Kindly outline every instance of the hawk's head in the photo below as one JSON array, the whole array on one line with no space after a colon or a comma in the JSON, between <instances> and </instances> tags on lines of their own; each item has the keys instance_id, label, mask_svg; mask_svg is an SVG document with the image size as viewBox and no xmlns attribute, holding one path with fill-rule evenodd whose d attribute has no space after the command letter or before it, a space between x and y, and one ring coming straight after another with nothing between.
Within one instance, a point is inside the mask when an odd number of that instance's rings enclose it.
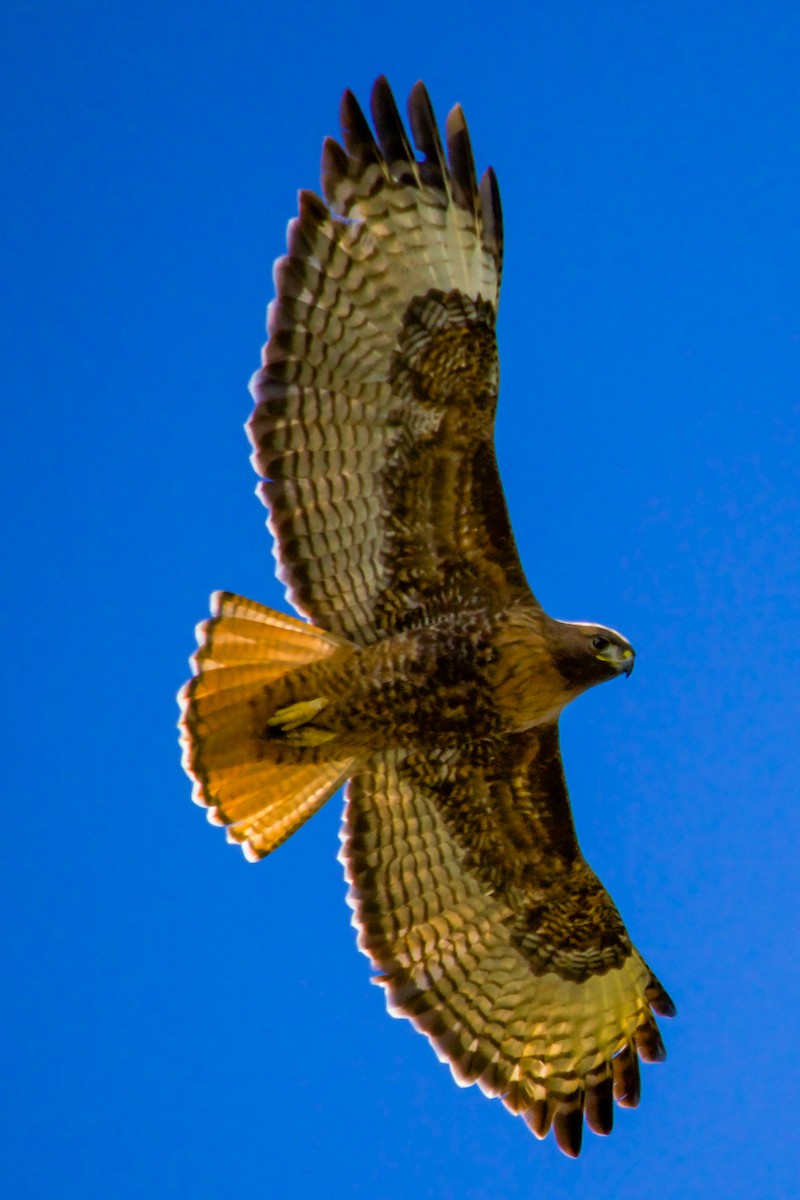
<instances>
[{"instance_id":1,"label":"hawk's head","mask_svg":"<svg viewBox=\"0 0 800 1200\"><path fill-rule=\"evenodd\" d=\"M625 637L611 628L589 623L555 621L554 654L555 664L571 688L581 691L622 674L630 675L635 662L635 651Z\"/></svg>"}]
</instances>

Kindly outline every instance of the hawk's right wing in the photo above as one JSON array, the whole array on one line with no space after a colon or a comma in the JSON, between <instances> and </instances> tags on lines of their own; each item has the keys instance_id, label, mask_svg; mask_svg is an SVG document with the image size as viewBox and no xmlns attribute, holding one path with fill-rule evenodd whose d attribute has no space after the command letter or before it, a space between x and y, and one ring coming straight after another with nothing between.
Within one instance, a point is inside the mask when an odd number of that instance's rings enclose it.
<instances>
[{"instance_id":1,"label":"hawk's right wing","mask_svg":"<svg viewBox=\"0 0 800 1200\"><path fill-rule=\"evenodd\" d=\"M317 624L362 644L433 616L467 606L475 597L502 605L532 599L518 558L495 461L493 431L498 385L495 326L502 258L501 212L495 177L489 170L478 187L463 113L454 108L447 121L448 164L425 88L418 83L409 100L410 124L422 161L413 153L386 80L377 80L371 101L378 142L350 92L342 102L343 148L329 138L323 147L322 180L326 204L310 192L301 192L299 217L289 225L288 254L275 265L276 299L270 307L264 364L251 383L257 405L249 424L254 466L267 479L261 488L290 601Z\"/></svg>"}]
</instances>

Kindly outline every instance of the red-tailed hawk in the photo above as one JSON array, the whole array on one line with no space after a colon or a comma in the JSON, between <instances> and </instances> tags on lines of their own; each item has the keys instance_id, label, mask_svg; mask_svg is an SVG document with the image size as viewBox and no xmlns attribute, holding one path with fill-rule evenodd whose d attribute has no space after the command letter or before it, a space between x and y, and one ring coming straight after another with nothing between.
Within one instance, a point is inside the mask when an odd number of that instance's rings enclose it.
<instances>
[{"instance_id":1,"label":"red-tailed hawk","mask_svg":"<svg viewBox=\"0 0 800 1200\"><path fill-rule=\"evenodd\" d=\"M194 797L253 860L271 852L348 780L342 851L361 947L379 970L389 1006L426 1034L459 1083L477 1083L544 1137L552 1123L559 1146L571 1156L580 1150L583 1120L601 1135L612 1128L613 1102L633 1107L639 1100L639 1061L665 1056L653 1014L674 1015L673 1003L631 942L616 909L578 847L560 757L557 719L564 706L590 686L631 671L635 653L622 635L602 626L561 622L548 617L529 589L515 547L492 446L499 374L495 330L502 257L501 209L495 175L488 170L478 186L464 117L458 106L447 117L445 157L426 90L418 83L408 99L413 149L384 78L372 93L373 134L351 92L341 102L343 145L323 143L321 198L305 190L288 233L288 255L277 262L263 365L252 381L255 408L248 431L289 598L311 625L225 592L214 597L212 619L200 627L194 677L181 693L184 764L195 781Z\"/></svg>"}]
</instances>

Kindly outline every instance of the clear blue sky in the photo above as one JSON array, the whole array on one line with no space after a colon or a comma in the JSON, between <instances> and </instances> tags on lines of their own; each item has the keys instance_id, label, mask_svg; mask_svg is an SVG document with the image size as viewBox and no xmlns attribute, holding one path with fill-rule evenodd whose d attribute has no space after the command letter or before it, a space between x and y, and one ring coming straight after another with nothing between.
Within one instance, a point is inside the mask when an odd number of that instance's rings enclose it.
<instances>
[{"instance_id":1,"label":"clear blue sky","mask_svg":"<svg viewBox=\"0 0 800 1200\"><path fill-rule=\"evenodd\" d=\"M1 49L2 169L4 600L4 942L2 1195L15 1198L422 1197L450 1200L791 1196L797 1161L799 503L800 299L800 7L795 2L417 4L80 2L28 3L6 10ZM600 620L623 630L639 650L634 677L584 696L563 719L566 764L581 844L680 1010L663 1028L669 1061L644 1070L642 1105L572 1163L475 1090L461 1091L408 1023L390 1020L351 931L338 852L339 797L271 859L253 867L205 822L178 764L175 699L211 589L226 588L283 607L243 432L276 258L300 186L316 187L321 137L335 132L339 92L350 85L364 100L376 74L386 72L401 99L423 77L441 119L455 100L465 105L479 167L496 167L505 204L507 256L500 324L502 383L497 448L523 561L536 592L554 616Z\"/></svg>"}]
</instances>

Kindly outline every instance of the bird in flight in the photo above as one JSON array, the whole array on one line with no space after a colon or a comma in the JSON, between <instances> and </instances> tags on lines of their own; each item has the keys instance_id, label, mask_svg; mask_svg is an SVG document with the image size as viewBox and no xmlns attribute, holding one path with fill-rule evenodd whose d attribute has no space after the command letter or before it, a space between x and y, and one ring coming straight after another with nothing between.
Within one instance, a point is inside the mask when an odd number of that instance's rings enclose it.
<instances>
[{"instance_id":1,"label":"bird in flight","mask_svg":"<svg viewBox=\"0 0 800 1200\"><path fill-rule=\"evenodd\" d=\"M322 148L322 197L304 190L288 230L288 253L276 262L263 364L250 385L256 405L247 428L286 594L303 621L228 592L213 595L211 618L199 627L193 677L180 694L184 766L194 781L194 798L252 860L274 851L347 780L341 852L361 948L377 968L390 1011L413 1021L462 1085L476 1083L544 1137L552 1126L559 1148L572 1157L580 1152L583 1122L600 1135L611 1132L614 1106L635 1107L640 1095L639 1063L665 1057L654 1015L674 1016L673 1002L633 945L614 904L579 850L563 771L557 727L561 710L587 688L632 671L635 651L620 633L601 625L559 621L546 614L527 584L515 544L496 463L493 434L498 388L496 321L503 248L500 198L491 168L478 183L462 108L447 116L444 149L426 89L417 83L407 103L413 146L384 77L371 92L372 128L349 90L341 103L342 144L327 138Z\"/></svg>"}]
</instances>

